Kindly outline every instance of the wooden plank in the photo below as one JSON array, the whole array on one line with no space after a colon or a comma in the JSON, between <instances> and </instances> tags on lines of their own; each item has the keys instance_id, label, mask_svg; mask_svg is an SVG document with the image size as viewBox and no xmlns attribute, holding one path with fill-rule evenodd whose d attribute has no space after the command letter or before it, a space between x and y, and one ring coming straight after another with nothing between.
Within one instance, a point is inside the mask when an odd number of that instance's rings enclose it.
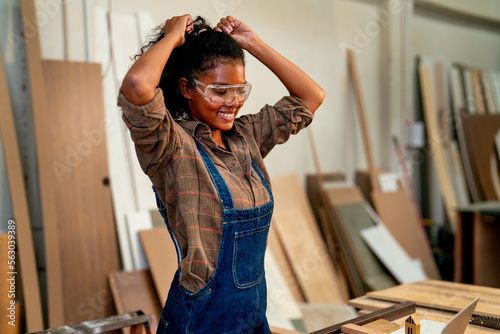
<instances>
[{"instance_id":1,"label":"wooden plank","mask_svg":"<svg viewBox=\"0 0 500 334\"><path fill-rule=\"evenodd\" d=\"M494 149L495 137L500 127L500 115L471 115L462 119L464 133L467 139L467 147L470 154L470 159L473 173L481 187L485 200L500 200L500 194L495 186L494 181L493 173L498 174L498 168L492 168L491 159L491 155Z\"/></svg>"},{"instance_id":2,"label":"wooden plank","mask_svg":"<svg viewBox=\"0 0 500 334\"><path fill-rule=\"evenodd\" d=\"M339 220L338 214L328 199L325 191L320 179L316 175L312 176L310 174L307 178L307 186L310 201L313 205L317 219L320 223L324 239L326 243L330 257L334 263L338 264L342 269L344 274L348 280L351 293L354 296L360 296L366 293L364 284L358 271L351 255L348 251L348 247L345 241L341 236L341 232L339 226L334 222ZM343 177L339 178L338 175L325 174L323 180L333 179L335 181L344 181Z\"/></svg>"},{"instance_id":3,"label":"wooden plank","mask_svg":"<svg viewBox=\"0 0 500 334\"><path fill-rule=\"evenodd\" d=\"M384 289L396 285L397 283L384 266L371 250L362 238L360 234L362 230L375 226L376 222L372 220L366 208L366 204L359 190L355 188L346 188L344 189L330 189L326 190L327 196L338 215L336 223L343 238L363 281L369 290L375 290ZM341 199L346 192L346 198L358 198L356 203L345 204ZM337 205L336 200L340 200L343 204ZM354 196L355 192L358 196Z\"/></svg>"},{"instance_id":4,"label":"wooden plank","mask_svg":"<svg viewBox=\"0 0 500 334\"><path fill-rule=\"evenodd\" d=\"M150 212L136 212L134 213L128 213L126 216L127 225L130 244L132 255L134 262L134 266L137 270L146 269L148 268L147 262L143 248L141 242L140 243L139 231L144 230L149 230L153 228L153 224Z\"/></svg>"},{"instance_id":5,"label":"wooden plank","mask_svg":"<svg viewBox=\"0 0 500 334\"><path fill-rule=\"evenodd\" d=\"M111 195L108 185L108 173L101 79L101 69L98 64L51 61L45 60L43 64L44 75L49 111L42 116L48 121L48 127L43 130L50 134L51 141L46 144L50 149L52 172L54 176L52 188L56 202L58 221L55 231L45 228L46 240L58 239L61 276L61 285L63 296L62 304L64 308L63 325L72 322L77 323L95 318L102 318L116 314L109 296L103 297L108 288L107 273L120 267L119 255L112 209ZM99 308L91 305L92 298L100 300Z\"/></svg>"},{"instance_id":6,"label":"wooden plank","mask_svg":"<svg viewBox=\"0 0 500 334\"><path fill-rule=\"evenodd\" d=\"M422 95L422 101L425 117L428 139L431 149L431 153L433 157L440 187L442 193L446 208L448 219L453 230L456 230L456 211L457 203L452 182L445 157L445 151L444 146L440 137L441 133L440 128L437 122L438 118L433 90L432 79L428 67L422 63L419 67L419 76ZM442 67L437 67L442 71Z\"/></svg>"},{"instance_id":7,"label":"wooden plank","mask_svg":"<svg viewBox=\"0 0 500 334\"><path fill-rule=\"evenodd\" d=\"M475 106L475 110L477 114L485 114L487 109L485 103L482 85L481 72L479 69L469 69L470 75L472 93L472 97L474 101Z\"/></svg>"},{"instance_id":8,"label":"wooden plank","mask_svg":"<svg viewBox=\"0 0 500 334\"><path fill-rule=\"evenodd\" d=\"M350 324L363 325L379 319L394 320L413 313L415 312L416 307L415 303L411 302L401 302L403 303L396 304L390 307L373 312L369 314L352 319L321 330L315 331L310 334L336 334L341 332L341 328L343 325Z\"/></svg>"},{"instance_id":9,"label":"wooden plank","mask_svg":"<svg viewBox=\"0 0 500 334\"><path fill-rule=\"evenodd\" d=\"M301 303L305 302L305 298L303 293L297 280L297 278L292 268L290 261L287 256L282 243L276 230L275 216L273 217L268 237L268 245L270 249L271 249L282 274L284 275L285 281L294 297L294 299L297 303Z\"/></svg>"},{"instance_id":10,"label":"wooden plank","mask_svg":"<svg viewBox=\"0 0 500 334\"><path fill-rule=\"evenodd\" d=\"M389 192L385 193L381 191L377 181L373 156L371 152L371 144L365 115L365 111L354 53L350 50L348 53L348 60L351 77L353 81L355 94L358 107L358 112L369 169L372 186L372 199L377 213L390 231L411 257L420 259L422 262L427 275L432 278L441 278L431 251L428 239L416 213L413 208L401 182L399 182L399 190L395 192Z\"/></svg>"},{"instance_id":11,"label":"wooden plank","mask_svg":"<svg viewBox=\"0 0 500 334\"><path fill-rule=\"evenodd\" d=\"M41 52L36 10L34 0L20 0L20 4L24 28L24 35L26 42L27 63L28 67L31 96L36 139L40 192L40 196L42 204L42 218L44 230L53 232L44 235L45 240L47 280L48 319L50 328L58 327L64 324L64 305L63 301L61 259L59 251L60 247L58 235L58 219L56 205L56 199L53 187L55 181L51 164L53 160L50 147L51 139L50 133L46 131L50 126L50 120L45 116L50 112L47 105L47 99L41 60ZM28 331L38 330L41 323L37 322L28 322Z\"/></svg>"},{"instance_id":12,"label":"wooden plank","mask_svg":"<svg viewBox=\"0 0 500 334\"><path fill-rule=\"evenodd\" d=\"M319 330L357 317L359 315L353 307L342 304L307 303L304 303L299 305L303 315L304 315L304 322L308 332Z\"/></svg>"},{"instance_id":13,"label":"wooden plank","mask_svg":"<svg viewBox=\"0 0 500 334\"><path fill-rule=\"evenodd\" d=\"M2 50L0 48L0 101L2 101L0 108L0 132L4 155L14 218L12 226L14 229L17 249L18 251L18 270L23 273L20 277L24 297L24 304L26 315L26 321L28 330L41 330L44 326L37 268L34 249L24 183L17 139L11 106L8 87L3 64ZM17 272L13 269L8 272ZM4 280L1 285L5 285Z\"/></svg>"},{"instance_id":14,"label":"wooden plank","mask_svg":"<svg viewBox=\"0 0 500 334\"><path fill-rule=\"evenodd\" d=\"M163 305L166 301L172 280L178 267L177 254L170 235L166 227L159 227L139 232L140 237L146 256L148 263L158 296L160 304Z\"/></svg>"},{"instance_id":15,"label":"wooden plank","mask_svg":"<svg viewBox=\"0 0 500 334\"><path fill-rule=\"evenodd\" d=\"M15 292L16 286L12 291L10 282L11 276L10 272L16 271L10 267L12 264L12 255L9 251L13 252L15 243L11 243L16 240L11 232L10 237L8 233L2 233L0 236L0 277L2 284L0 284L0 315L3 319L0 323L0 333L5 334L16 334L20 333L21 325L21 320L20 305L16 301Z\"/></svg>"},{"instance_id":16,"label":"wooden plank","mask_svg":"<svg viewBox=\"0 0 500 334\"><path fill-rule=\"evenodd\" d=\"M270 325L292 330L299 329L294 327L294 323L302 323L302 314L288 286L277 262L273 254L272 250L268 249L265 256L265 267L267 291L267 305L266 316Z\"/></svg>"},{"instance_id":17,"label":"wooden plank","mask_svg":"<svg viewBox=\"0 0 500 334\"><path fill-rule=\"evenodd\" d=\"M343 332L347 334L383 334L385 333L374 329L352 324L346 324L341 327L342 332Z\"/></svg>"},{"instance_id":18,"label":"wooden plank","mask_svg":"<svg viewBox=\"0 0 500 334\"><path fill-rule=\"evenodd\" d=\"M471 168L469 156L467 149L465 136L463 131L462 120L462 114L466 114L466 103L464 95L464 90L463 81L460 68L453 66L450 71L451 92L453 103L453 113L462 164L465 173L465 177L472 201L475 202L479 201L480 199L473 173Z\"/></svg>"},{"instance_id":19,"label":"wooden plank","mask_svg":"<svg viewBox=\"0 0 500 334\"><path fill-rule=\"evenodd\" d=\"M480 296L480 298L474 314L495 317L500 317L500 289L466 284L434 280L425 280L417 282L401 285L384 290L370 292L366 295L371 298L398 302L405 301L413 301L419 306L451 311L459 311L466 307L471 301Z\"/></svg>"},{"instance_id":20,"label":"wooden plank","mask_svg":"<svg viewBox=\"0 0 500 334\"><path fill-rule=\"evenodd\" d=\"M274 212L275 224L278 233L296 274L307 301L312 302L320 302L343 303L347 300L348 294L345 280L330 259L313 214L297 175L284 175L271 179L275 200L275 208Z\"/></svg>"},{"instance_id":21,"label":"wooden plank","mask_svg":"<svg viewBox=\"0 0 500 334\"><path fill-rule=\"evenodd\" d=\"M147 314L151 315L152 321L150 326L152 334L156 332L163 306L159 303L150 272L149 270L138 270L136 271L114 271L109 274L109 282L117 312L119 314L130 312L134 312L140 310Z\"/></svg>"}]
</instances>

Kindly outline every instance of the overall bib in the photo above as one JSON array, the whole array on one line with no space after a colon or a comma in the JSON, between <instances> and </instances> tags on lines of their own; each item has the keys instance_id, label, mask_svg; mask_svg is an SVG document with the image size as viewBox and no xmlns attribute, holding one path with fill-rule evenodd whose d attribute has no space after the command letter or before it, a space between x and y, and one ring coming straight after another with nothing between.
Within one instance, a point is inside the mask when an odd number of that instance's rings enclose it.
<instances>
[{"instance_id":1,"label":"overall bib","mask_svg":"<svg viewBox=\"0 0 500 334\"><path fill-rule=\"evenodd\" d=\"M180 272L176 272L158 325L157 334L177 333L271 333L265 314L267 305L266 284L264 270L264 258L270 224L274 203L270 187L252 160L252 168L256 171L269 194L270 201L262 205L249 209L234 209L232 197L226 184L210 158L197 142L197 147L217 191L222 208L223 217L221 242L214 274L207 284L194 294L189 292L179 284ZM168 228L165 209L157 196L157 204Z\"/></svg>"}]
</instances>

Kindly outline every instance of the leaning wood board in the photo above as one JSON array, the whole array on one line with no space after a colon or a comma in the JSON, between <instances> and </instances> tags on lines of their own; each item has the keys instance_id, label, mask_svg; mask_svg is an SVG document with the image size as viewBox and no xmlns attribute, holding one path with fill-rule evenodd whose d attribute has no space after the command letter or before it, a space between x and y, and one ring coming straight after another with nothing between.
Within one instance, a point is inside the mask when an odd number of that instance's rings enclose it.
<instances>
[{"instance_id":1,"label":"leaning wood board","mask_svg":"<svg viewBox=\"0 0 500 334\"><path fill-rule=\"evenodd\" d=\"M495 137L500 127L500 115L470 115L462 118L462 124L467 144L467 148L470 154L470 159L473 173L481 188L485 200L500 200L500 194L498 194L494 184L494 178L492 173L498 174L498 169L492 168L491 161L491 155L494 151Z\"/></svg>"},{"instance_id":2,"label":"leaning wood board","mask_svg":"<svg viewBox=\"0 0 500 334\"><path fill-rule=\"evenodd\" d=\"M86 321L92 318L103 318L115 314L112 302L103 302L101 307L93 309L89 303L90 298L101 298L108 287L107 277L108 273L120 267L119 255L113 215L110 190L108 186L108 172L100 65L96 64L55 61L43 61L43 66L49 111L43 115L48 124L44 131L48 132L50 141L44 143L49 149L51 157L52 189L56 203L58 220L55 229L45 229L46 241L57 240L59 245L58 249L63 311L63 324Z\"/></svg>"},{"instance_id":3,"label":"leaning wood board","mask_svg":"<svg viewBox=\"0 0 500 334\"><path fill-rule=\"evenodd\" d=\"M367 210L365 201L359 189L353 187L351 188L334 188L325 190L330 206L337 212L335 221L341 234L343 240L347 247L344 251L349 252L365 285L370 291L384 289L398 284L395 280L361 237L360 232L364 229L377 225L370 216Z\"/></svg>"},{"instance_id":4,"label":"leaning wood board","mask_svg":"<svg viewBox=\"0 0 500 334\"><path fill-rule=\"evenodd\" d=\"M158 300L155 288L154 287L151 275L149 270L139 270L135 271L114 271L109 274L109 282L113 297L116 309L118 314L140 310L147 314L151 315L152 319L150 326L152 334L156 332L158 324L162 311L162 307Z\"/></svg>"},{"instance_id":5,"label":"leaning wood board","mask_svg":"<svg viewBox=\"0 0 500 334\"><path fill-rule=\"evenodd\" d=\"M36 141L36 148L38 164L40 192L42 211L42 219L45 231L53 231L51 236L45 235L45 246L46 254L48 315L49 327L53 328L64 325L64 308L62 286L62 278L59 240L57 236L58 230L58 220L55 194L53 190L54 182L51 164L53 160L50 147L52 140L50 134L47 130L50 125L50 121L46 116L50 111L48 107L41 60L41 52L36 11L34 0L20 0L24 26L24 35L26 42L27 63L28 67ZM28 317L27 331L39 330L42 324L38 320L32 323Z\"/></svg>"},{"instance_id":6,"label":"leaning wood board","mask_svg":"<svg viewBox=\"0 0 500 334\"><path fill-rule=\"evenodd\" d=\"M452 229L456 231L456 211L457 203L453 186L450 176L450 172L447 167L448 165L445 156L445 148L441 136L442 131L438 123L438 112L436 108L435 100L433 90L433 81L430 74L429 68L421 62L419 69L420 86L422 94L422 101L425 117L425 121L428 138L431 148L431 152L437 173L441 191L445 203L447 215Z\"/></svg>"},{"instance_id":7,"label":"leaning wood board","mask_svg":"<svg viewBox=\"0 0 500 334\"><path fill-rule=\"evenodd\" d=\"M346 303L348 295L346 282L330 259L305 193L297 175L284 175L271 179L275 199L274 222L281 240L306 298L307 302L330 303Z\"/></svg>"},{"instance_id":8,"label":"leaning wood board","mask_svg":"<svg viewBox=\"0 0 500 334\"><path fill-rule=\"evenodd\" d=\"M376 170L374 161L363 99L356 61L353 51L349 49L348 54L348 59L350 74L352 79L358 107L358 113L369 170L372 187L372 192L371 196L373 201L374 207L381 219L392 234L412 258L417 258L421 260L428 278L440 278L440 274L432 254L429 242L421 222L418 221L418 217L407 195L401 182L398 182L398 190L393 192L382 192L378 183Z\"/></svg>"},{"instance_id":9,"label":"leaning wood board","mask_svg":"<svg viewBox=\"0 0 500 334\"><path fill-rule=\"evenodd\" d=\"M24 302L26 313L26 317L27 329L30 331L43 329L43 322L41 301L37 269L27 203L24 183L17 139L10 101L9 92L4 69L2 55L2 51L0 48L0 102L0 133L4 153L15 225L16 244L18 251L18 256L17 261L23 288ZM7 285L2 279L2 285ZM5 317L2 317L4 322L6 322ZM9 272L15 272L15 270L9 270Z\"/></svg>"},{"instance_id":10,"label":"leaning wood board","mask_svg":"<svg viewBox=\"0 0 500 334\"><path fill-rule=\"evenodd\" d=\"M413 301L419 306L427 307L457 312L463 309L472 301L476 298L481 297L477 305L474 314L479 315L496 317L500 317L500 289L466 284L432 280L417 281L419 282L410 283L383 290L368 293L367 296L371 298L397 302L406 301Z\"/></svg>"},{"instance_id":11,"label":"leaning wood board","mask_svg":"<svg viewBox=\"0 0 500 334\"><path fill-rule=\"evenodd\" d=\"M171 283L175 273L178 269L177 254L171 237L166 227L157 227L150 230L144 230L139 232L139 234L148 263L158 296L160 304L163 306L167 298Z\"/></svg>"}]
</instances>

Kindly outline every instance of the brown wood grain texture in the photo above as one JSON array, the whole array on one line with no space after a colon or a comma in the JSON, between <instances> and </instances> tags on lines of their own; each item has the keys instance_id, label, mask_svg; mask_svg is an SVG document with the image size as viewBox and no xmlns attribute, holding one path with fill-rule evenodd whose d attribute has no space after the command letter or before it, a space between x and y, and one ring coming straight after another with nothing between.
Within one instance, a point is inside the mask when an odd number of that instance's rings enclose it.
<instances>
[{"instance_id":1,"label":"brown wood grain texture","mask_svg":"<svg viewBox=\"0 0 500 334\"><path fill-rule=\"evenodd\" d=\"M341 327L342 332L348 334L383 334L385 333L378 330L366 327L353 324L346 324Z\"/></svg>"},{"instance_id":2,"label":"brown wood grain texture","mask_svg":"<svg viewBox=\"0 0 500 334\"><path fill-rule=\"evenodd\" d=\"M349 285L351 295L355 297L363 295L366 293L365 287L363 282L350 253L347 251L348 247L345 240L342 238L340 229L335 222L340 219L338 213L331 204L324 188L321 184L321 180L315 175L308 175L307 180L308 196L314 210L316 218L320 223L324 239L326 243L330 257L334 263L338 264L345 276ZM336 174L325 174L322 180L335 181L345 181L345 176Z\"/></svg>"},{"instance_id":3,"label":"brown wood grain texture","mask_svg":"<svg viewBox=\"0 0 500 334\"><path fill-rule=\"evenodd\" d=\"M324 329L312 332L311 334L334 334L341 333L341 326L348 324L353 324L361 326L366 324L380 319L393 320L406 316L415 312L416 306L414 302L402 302L386 308L375 311L365 315L342 322Z\"/></svg>"},{"instance_id":4,"label":"brown wood grain texture","mask_svg":"<svg viewBox=\"0 0 500 334\"><path fill-rule=\"evenodd\" d=\"M468 115L462 117L462 123L471 165L474 178L478 181L484 200L498 200L500 199L495 188L492 173L498 173L498 170L492 170L491 155L494 149L495 141L495 137L500 127L500 115Z\"/></svg>"},{"instance_id":5,"label":"brown wood grain texture","mask_svg":"<svg viewBox=\"0 0 500 334\"><path fill-rule=\"evenodd\" d=\"M495 317L500 317L500 289L488 287L467 284L433 280L424 280L398 286L384 290L370 292L366 295L371 298L397 302L406 301L412 301L421 306L457 312L464 308L477 297L481 297L476 307L474 314Z\"/></svg>"},{"instance_id":6,"label":"brown wood grain texture","mask_svg":"<svg viewBox=\"0 0 500 334\"><path fill-rule=\"evenodd\" d=\"M477 114L486 114L486 107L485 102L482 85L481 75L481 71L478 69L473 69L469 69L472 92L472 96L473 96Z\"/></svg>"},{"instance_id":7,"label":"brown wood grain texture","mask_svg":"<svg viewBox=\"0 0 500 334\"><path fill-rule=\"evenodd\" d=\"M152 278L149 270L138 270L136 271L114 271L109 274L109 281L111 290L113 295L113 299L118 313L134 312L140 310L146 314L151 315L152 323L150 324L151 332L155 334L162 311L162 306L159 302Z\"/></svg>"},{"instance_id":8,"label":"brown wood grain texture","mask_svg":"<svg viewBox=\"0 0 500 334\"><path fill-rule=\"evenodd\" d=\"M297 278L293 271L290 261L287 256L282 243L276 230L276 217L273 218L269 232L268 240L268 246L272 251L280 270L283 275L288 286L294 298L297 303L305 303L305 298L300 286L297 280Z\"/></svg>"},{"instance_id":9,"label":"brown wood grain texture","mask_svg":"<svg viewBox=\"0 0 500 334\"><path fill-rule=\"evenodd\" d=\"M156 227L150 230L144 230L139 232L140 239L147 259L150 270L157 293L159 299L159 303L163 306L166 301L172 280L178 268L177 257L176 251L170 235L166 227Z\"/></svg>"},{"instance_id":10,"label":"brown wood grain texture","mask_svg":"<svg viewBox=\"0 0 500 334\"><path fill-rule=\"evenodd\" d=\"M64 308L62 286L62 277L59 241L58 237L52 237L58 234L58 221L55 194L53 190L54 179L51 166L52 158L50 143L51 139L50 133L46 130L50 125L49 120L46 116L49 111L47 101L42 64L36 9L34 0L20 0L21 11L23 19L24 30L32 105L33 116L34 120L39 177L40 194L42 210L42 219L45 230L54 231L49 235L45 234L46 263L47 275L48 325L53 328L64 324ZM35 329L38 329L38 321ZM32 330L28 326L28 331Z\"/></svg>"},{"instance_id":11,"label":"brown wood grain texture","mask_svg":"<svg viewBox=\"0 0 500 334\"><path fill-rule=\"evenodd\" d=\"M26 325L28 330L40 330L44 328L41 300L37 268L30 222L19 150L10 100L8 87L2 57L2 51L0 48L0 101L2 101L0 108L0 130L7 174L9 182L9 188L15 225L15 244L17 248L16 263L17 265L16 270L7 270L10 272L20 271L16 278L21 280L24 298L24 305L26 317ZM1 285L7 285L4 280ZM6 324L5 317L3 317Z\"/></svg>"},{"instance_id":12,"label":"brown wood grain texture","mask_svg":"<svg viewBox=\"0 0 500 334\"><path fill-rule=\"evenodd\" d=\"M374 226L376 224L369 215L365 205L367 205L359 189L355 188L333 188L325 191L331 206L336 212L336 222L340 236L343 240L347 249L346 251L350 254L353 261L360 276L368 290L374 290L383 289L397 284L385 267L362 239L360 235L361 230Z\"/></svg>"},{"instance_id":13,"label":"brown wood grain texture","mask_svg":"<svg viewBox=\"0 0 500 334\"><path fill-rule=\"evenodd\" d=\"M58 219L54 230L45 228L46 241L57 240L60 247L55 251L59 252L62 296L62 304L64 308L63 323L80 322L96 318L103 318L115 314L108 287L107 276L109 272L119 269L120 265L117 239L112 208L110 189L107 184L108 175L107 152L105 136L101 78L101 69L99 64L82 63L46 60L42 62L49 111L43 115L47 127L42 130L48 132L50 141L43 143L50 148L52 180L52 189L55 199Z\"/></svg>"},{"instance_id":14,"label":"brown wood grain texture","mask_svg":"<svg viewBox=\"0 0 500 334\"><path fill-rule=\"evenodd\" d=\"M431 251L430 245L421 222L418 221L418 216L411 204L410 200L404 189L402 183L398 182L399 186L399 190L395 192L382 192L379 187L371 148L371 144L365 114L364 102L361 94L361 90L355 57L353 51L348 51L348 60L351 77L353 81L355 94L358 107L358 113L368 162L369 170L372 186L372 198L375 210L390 232L408 253L413 258L417 258L421 260L428 278L441 278Z\"/></svg>"},{"instance_id":15,"label":"brown wood grain texture","mask_svg":"<svg viewBox=\"0 0 500 334\"><path fill-rule=\"evenodd\" d=\"M348 289L344 278L331 260L306 196L303 188L296 174L278 176L271 180L275 201L274 215L276 228L288 257L291 261L294 272L297 277L306 298L307 302L344 303L348 300Z\"/></svg>"},{"instance_id":16,"label":"brown wood grain texture","mask_svg":"<svg viewBox=\"0 0 500 334\"><path fill-rule=\"evenodd\" d=\"M422 94L422 101L425 117L425 122L427 131L428 141L430 142L431 152L436 170L441 191L445 204L448 219L453 230L456 230L457 221L456 212L457 202L452 182L445 157L445 145L446 141L442 138L442 129L438 123L438 110L436 110L436 104L433 90L433 86L438 86L441 80L433 80L428 67L420 63L419 72L420 86ZM440 66L437 66L436 79L442 77L442 68L439 72ZM444 98L438 96L438 100ZM433 81L435 81L435 85L433 85Z\"/></svg>"}]
</instances>

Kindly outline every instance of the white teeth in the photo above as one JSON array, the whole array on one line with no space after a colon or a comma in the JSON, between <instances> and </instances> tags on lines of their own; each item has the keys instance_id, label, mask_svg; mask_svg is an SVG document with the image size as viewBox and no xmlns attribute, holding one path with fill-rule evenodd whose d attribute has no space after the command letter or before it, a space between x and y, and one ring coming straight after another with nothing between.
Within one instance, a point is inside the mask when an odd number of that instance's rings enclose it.
<instances>
[{"instance_id":1,"label":"white teeth","mask_svg":"<svg viewBox=\"0 0 500 334\"><path fill-rule=\"evenodd\" d=\"M233 113L226 113L218 112L218 113L222 118L227 119L233 119L234 115Z\"/></svg>"}]
</instances>

